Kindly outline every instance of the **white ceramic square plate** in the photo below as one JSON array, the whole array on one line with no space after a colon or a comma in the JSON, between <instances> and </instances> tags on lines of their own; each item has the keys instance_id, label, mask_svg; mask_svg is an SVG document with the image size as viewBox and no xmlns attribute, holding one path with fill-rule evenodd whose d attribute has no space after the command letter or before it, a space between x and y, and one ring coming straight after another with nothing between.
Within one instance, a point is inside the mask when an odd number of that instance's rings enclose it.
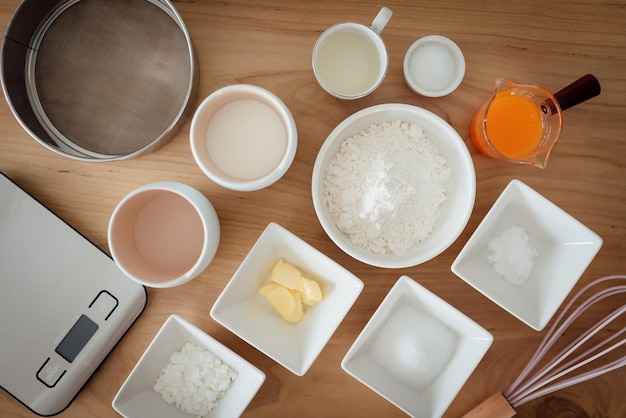
<instances>
[{"instance_id":1,"label":"white ceramic square plate","mask_svg":"<svg viewBox=\"0 0 626 418\"><path fill-rule=\"evenodd\" d=\"M443 414L485 354L494 339L491 334L455 308L407 276L401 276L366 325L342 361L342 369L411 416L422 418L438 417Z\"/></svg>"},{"instance_id":2,"label":"white ceramic square plate","mask_svg":"<svg viewBox=\"0 0 626 418\"><path fill-rule=\"evenodd\" d=\"M216 321L247 342L298 376L304 375L318 356L355 302L363 288L362 281L328 257L298 237L277 224L271 222L261 235L216 301L211 311L211 315ZM279 258L297 267L306 275L319 283L323 293L323 301L313 306L306 306L303 319L297 323L288 323L278 314L259 292L259 288L267 282L272 268Z\"/></svg>"},{"instance_id":3,"label":"white ceramic square plate","mask_svg":"<svg viewBox=\"0 0 626 418\"><path fill-rule=\"evenodd\" d=\"M265 380L265 374L247 361L195 326L177 315L171 315L166 321L131 372L113 400L112 406L118 413L127 418L189 418L190 416L175 406L167 403L152 388L173 353L180 350L185 343L190 342L211 351L224 362L237 371L238 375L236 379L207 417L212 418L225 418L238 417L243 413L262 385Z\"/></svg>"},{"instance_id":4,"label":"white ceramic square plate","mask_svg":"<svg viewBox=\"0 0 626 418\"><path fill-rule=\"evenodd\" d=\"M536 330L543 329L596 255L603 243L601 237L531 188L519 180L512 180L501 194L452 264L452 271L461 278L494 302L529 326ZM527 281L521 285L511 283L501 277L487 261L489 242L515 224L525 230L529 240L528 244L538 252L533 268Z\"/></svg>"}]
</instances>

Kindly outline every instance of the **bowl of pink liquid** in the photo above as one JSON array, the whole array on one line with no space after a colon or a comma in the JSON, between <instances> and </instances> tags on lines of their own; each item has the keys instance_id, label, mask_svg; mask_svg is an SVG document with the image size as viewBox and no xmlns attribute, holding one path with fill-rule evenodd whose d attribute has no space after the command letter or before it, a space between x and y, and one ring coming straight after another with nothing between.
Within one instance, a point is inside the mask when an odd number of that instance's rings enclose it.
<instances>
[{"instance_id":1,"label":"bowl of pink liquid","mask_svg":"<svg viewBox=\"0 0 626 418\"><path fill-rule=\"evenodd\" d=\"M135 189L120 201L112 214L108 228L108 239L111 255L119 267L128 277L145 286L160 288L172 287L185 283L201 274L208 266L214 257L218 247L220 238L220 224L215 210L210 202L202 193L190 186L176 182L163 181L148 184Z\"/></svg>"},{"instance_id":2,"label":"bowl of pink liquid","mask_svg":"<svg viewBox=\"0 0 626 418\"><path fill-rule=\"evenodd\" d=\"M225 188L237 191L254 191L270 186L281 178L288 170L295 156L297 145L297 129L291 113L282 100L271 92L258 86L243 84L237 84L224 87L213 92L200 104L193 117L190 129L190 144L195 161L200 168L212 181Z\"/></svg>"}]
</instances>

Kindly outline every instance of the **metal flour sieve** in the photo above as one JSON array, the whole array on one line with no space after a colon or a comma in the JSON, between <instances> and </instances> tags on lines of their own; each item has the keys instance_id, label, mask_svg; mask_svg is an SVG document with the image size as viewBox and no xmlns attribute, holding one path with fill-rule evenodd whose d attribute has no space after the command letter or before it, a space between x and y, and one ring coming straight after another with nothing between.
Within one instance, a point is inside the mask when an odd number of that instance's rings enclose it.
<instances>
[{"instance_id":1,"label":"metal flour sieve","mask_svg":"<svg viewBox=\"0 0 626 418\"><path fill-rule=\"evenodd\" d=\"M110 161L131 158L157 148L175 135L189 116L197 90L196 57L189 34L183 20L169 0L23 0L9 22L2 44L1 67L2 87L13 114L30 135L49 149L70 158L86 161Z\"/></svg>"}]
</instances>

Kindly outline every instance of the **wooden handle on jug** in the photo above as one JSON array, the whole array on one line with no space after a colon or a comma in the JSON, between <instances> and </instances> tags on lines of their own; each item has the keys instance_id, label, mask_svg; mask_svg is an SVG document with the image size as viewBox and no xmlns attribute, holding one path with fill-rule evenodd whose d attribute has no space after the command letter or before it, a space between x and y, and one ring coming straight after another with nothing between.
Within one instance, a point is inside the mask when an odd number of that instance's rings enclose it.
<instances>
[{"instance_id":1,"label":"wooden handle on jug","mask_svg":"<svg viewBox=\"0 0 626 418\"><path fill-rule=\"evenodd\" d=\"M480 404L463 416L463 418L510 418L516 415L516 411L512 407L501 392L496 392Z\"/></svg>"},{"instance_id":2,"label":"wooden handle on jug","mask_svg":"<svg viewBox=\"0 0 626 418\"><path fill-rule=\"evenodd\" d=\"M558 103L561 111L563 111L599 95L601 92L601 87L597 78L591 74L587 74L562 89L556 93L554 93L554 98ZM542 103L541 108L544 113L550 115L556 113L556 108L551 99L548 99Z\"/></svg>"},{"instance_id":3,"label":"wooden handle on jug","mask_svg":"<svg viewBox=\"0 0 626 418\"><path fill-rule=\"evenodd\" d=\"M601 93L601 87L599 82L596 77L591 74L587 74L554 94L554 96L558 102L562 111L570 108L594 97L595 97Z\"/></svg>"}]
</instances>

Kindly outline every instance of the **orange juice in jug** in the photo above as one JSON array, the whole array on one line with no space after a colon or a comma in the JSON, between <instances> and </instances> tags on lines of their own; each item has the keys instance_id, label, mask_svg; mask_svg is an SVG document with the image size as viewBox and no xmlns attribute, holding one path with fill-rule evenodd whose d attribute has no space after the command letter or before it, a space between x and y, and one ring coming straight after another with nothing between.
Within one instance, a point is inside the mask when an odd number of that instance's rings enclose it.
<instances>
[{"instance_id":1,"label":"orange juice in jug","mask_svg":"<svg viewBox=\"0 0 626 418\"><path fill-rule=\"evenodd\" d=\"M473 117L470 126L470 136L475 147L483 154L503 160L520 163L529 163L543 168L552 149L561 131L562 121L560 111L552 114L543 112L541 106L546 100L554 100L552 95L546 90L537 86L516 84L500 78L496 84L496 90L490 101L483 105ZM556 108L559 104L554 101Z\"/></svg>"}]
</instances>

